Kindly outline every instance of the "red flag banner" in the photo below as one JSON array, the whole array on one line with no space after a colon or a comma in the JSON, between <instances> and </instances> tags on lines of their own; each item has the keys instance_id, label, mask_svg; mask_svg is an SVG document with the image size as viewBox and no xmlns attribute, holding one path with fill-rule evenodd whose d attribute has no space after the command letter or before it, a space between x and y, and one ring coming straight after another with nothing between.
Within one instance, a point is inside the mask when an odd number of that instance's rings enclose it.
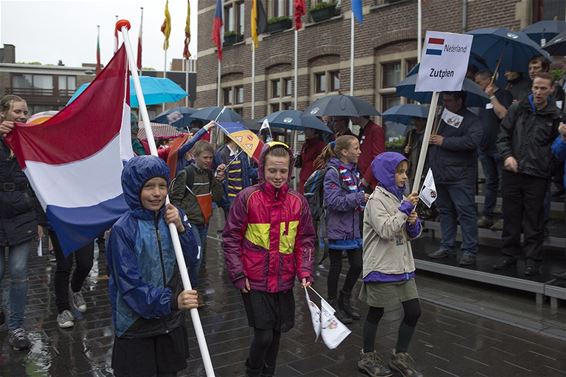
<instances>
[{"instance_id":1,"label":"red flag banner","mask_svg":"<svg viewBox=\"0 0 566 377\"><path fill-rule=\"evenodd\" d=\"M302 27L302 18L306 13L306 8L305 1L303 0L294 0L294 14L295 28L298 32Z\"/></svg>"},{"instance_id":2,"label":"red flag banner","mask_svg":"<svg viewBox=\"0 0 566 377\"><path fill-rule=\"evenodd\" d=\"M189 59L191 55L189 49L190 40L191 36L190 27L190 0L187 0L187 15L185 29L185 36L184 43L183 56L185 59Z\"/></svg>"}]
</instances>

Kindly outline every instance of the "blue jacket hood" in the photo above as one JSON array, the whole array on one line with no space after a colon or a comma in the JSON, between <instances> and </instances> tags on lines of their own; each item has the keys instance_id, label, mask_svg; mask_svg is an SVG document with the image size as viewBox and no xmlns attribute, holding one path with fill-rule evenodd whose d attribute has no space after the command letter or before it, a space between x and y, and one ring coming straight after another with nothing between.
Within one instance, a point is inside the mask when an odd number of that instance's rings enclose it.
<instances>
[{"instance_id":1,"label":"blue jacket hood","mask_svg":"<svg viewBox=\"0 0 566 377\"><path fill-rule=\"evenodd\" d=\"M406 157L399 153L395 152L384 152L375 157L371 165L371 169L374 176L380 185L393 194L401 200L403 196L404 188L398 187L395 183L395 173L398 165L403 161L407 161Z\"/></svg>"},{"instance_id":2,"label":"blue jacket hood","mask_svg":"<svg viewBox=\"0 0 566 377\"><path fill-rule=\"evenodd\" d=\"M121 179L125 200L132 211L147 211L141 207L140 196L141 190L144 184L150 179L156 177L163 177L169 185L169 168L163 160L155 156L148 155L144 156L139 156L131 158L125 165L122 174Z\"/></svg>"}]
</instances>

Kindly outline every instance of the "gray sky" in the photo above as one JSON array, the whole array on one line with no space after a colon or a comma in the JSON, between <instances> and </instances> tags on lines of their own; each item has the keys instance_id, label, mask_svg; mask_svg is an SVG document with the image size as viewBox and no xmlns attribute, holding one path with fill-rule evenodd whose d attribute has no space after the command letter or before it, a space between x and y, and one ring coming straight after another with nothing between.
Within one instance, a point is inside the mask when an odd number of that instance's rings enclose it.
<instances>
[{"instance_id":1,"label":"gray sky","mask_svg":"<svg viewBox=\"0 0 566 377\"><path fill-rule=\"evenodd\" d=\"M143 66L162 70L164 66L163 35L160 30L164 17L165 0L61 0L57 1L43 0L28 1L24 0L0 0L0 43L16 44L16 62L36 61L46 64L56 64L60 58L66 66L79 66L83 63L96 63L97 25L100 25L101 61L105 65L113 55L113 30L115 23L115 15L129 20L132 26L129 33L132 46L136 55L140 18L140 7L144 7L143 22ZM169 0L172 28L169 41L170 45L167 54L168 68L172 58L182 58L184 31L187 8L187 0ZM197 0L191 0L191 27L192 41L190 47L191 54L196 58L197 24Z\"/></svg>"}]
</instances>

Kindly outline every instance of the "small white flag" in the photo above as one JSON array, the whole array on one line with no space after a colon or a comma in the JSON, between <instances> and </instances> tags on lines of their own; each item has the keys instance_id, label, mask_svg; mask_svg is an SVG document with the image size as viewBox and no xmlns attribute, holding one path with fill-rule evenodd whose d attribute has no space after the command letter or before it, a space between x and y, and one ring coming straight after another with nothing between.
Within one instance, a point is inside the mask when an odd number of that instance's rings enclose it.
<instances>
[{"instance_id":1,"label":"small white flag","mask_svg":"<svg viewBox=\"0 0 566 377\"><path fill-rule=\"evenodd\" d=\"M423 186L419 195L419 198L430 208L436 199L437 197L437 193L433 176L432 170L429 168L423 184Z\"/></svg>"},{"instance_id":2,"label":"small white flag","mask_svg":"<svg viewBox=\"0 0 566 377\"><path fill-rule=\"evenodd\" d=\"M326 346L330 349L336 348L351 332L346 326L335 317L335 310L325 300L321 298L321 336Z\"/></svg>"},{"instance_id":3,"label":"small white flag","mask_svg":"<svg viewBox=\"0 0 566 377\"><path fill-rule=\"evenodd\" d=\"M259 130L259 135L261 135L263 131L263 130L267 130L268 134L267 141L268 142L272 141L273 139L270 126L268 120L266 119L264 119L261 126Z\"/></svg>"},{"instance_id":4,"label":"small white flag","mask_svg":"<svg viewBox=\"0 0 566 377\"><path fill-rule=\"evenodd\" d=\"M43 255L42 252L42 238L40 237L39 239L37 251L37 256L41 257Z\"/></svg>"},{"instance_id":5,"label":"small white flag","mask_svg":"<svg viewBox=\"0 0 566 377\"><path fill-rule=\"evenodd\" d=\"M314 330L316 335L315 342L318 340L320 333L321 328L320 319L321 312L317 305L310 299L307 288L305 288L305 291L307 303L311 316Z\"/></svg>"},{"instance_id":6,"label":"small white flag","mask_svg":"<svg viewBox=\"0 0 566 377\"><path fill-rule=\"evenodd\" d=\"M443 112L441 117L444 122L451 126L455 128L459 128L464 118L464 117L450 111L445 108Z\"/></svg>"}]
</instances>

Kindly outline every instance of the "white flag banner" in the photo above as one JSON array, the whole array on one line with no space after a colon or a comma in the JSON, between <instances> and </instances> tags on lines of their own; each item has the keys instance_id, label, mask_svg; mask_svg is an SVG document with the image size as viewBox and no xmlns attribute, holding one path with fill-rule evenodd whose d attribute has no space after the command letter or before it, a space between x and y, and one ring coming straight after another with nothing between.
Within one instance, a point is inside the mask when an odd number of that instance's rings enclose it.
<instances>
[{"instance_id":1,"label":"white flag banner","mask_svg":"<svg viewBox=\"0 0 566 377\"><path fill-rule=\"evenodd\" d=\"M455 128L459 128L461 124L463 121L464 117L452 112L445 108L442 113L441 118L446 124Z\"/></svg>"},{"instance_id":2,"label":"white flag banner","mask_svg":"<svg viewBox=\"0 0 566 377\"><path fill-rule=\"evenodd\" d=\"M326 346L330 349L334 349L352 332L334 316L335 310L325 300L321 298L321 336Z\"/></svg>"},{"instance_id":3,"label":"white flag banner","mask_svg":"<svg viewBox=\"0 0 566 377\"><path fill-rule=\"evenodd\" d=\"M430 208L436 199L437 197L437 193L434 180L433 174L431 169L429 168L423 184L423 186L419 195L419 198Z\"/></svg>"},{"instance_id":4,"label":"white flag banner","mask_svg":"<svg viewBox=\"0 0 566 377\"><path fill-rule=\"evenodd\" d=\"M473 36L471 35L430 31L427 31L415 88L415 92L448 91L460 91L465 77L468 65Z\"/></svg>"},{"instance_id":5,"label":"white flag banner","mask_svg":"<svg viewBox=\"0 0 566 377\"><path fill-rule=\"evenodd\" d=\"M320 334L321 328L321 312L317 305L310 299L307 288L305 288L305 291L307 303L311 315L313 327L316 335L315 342L318 340Z\"/></svg>"}]
</instances>

